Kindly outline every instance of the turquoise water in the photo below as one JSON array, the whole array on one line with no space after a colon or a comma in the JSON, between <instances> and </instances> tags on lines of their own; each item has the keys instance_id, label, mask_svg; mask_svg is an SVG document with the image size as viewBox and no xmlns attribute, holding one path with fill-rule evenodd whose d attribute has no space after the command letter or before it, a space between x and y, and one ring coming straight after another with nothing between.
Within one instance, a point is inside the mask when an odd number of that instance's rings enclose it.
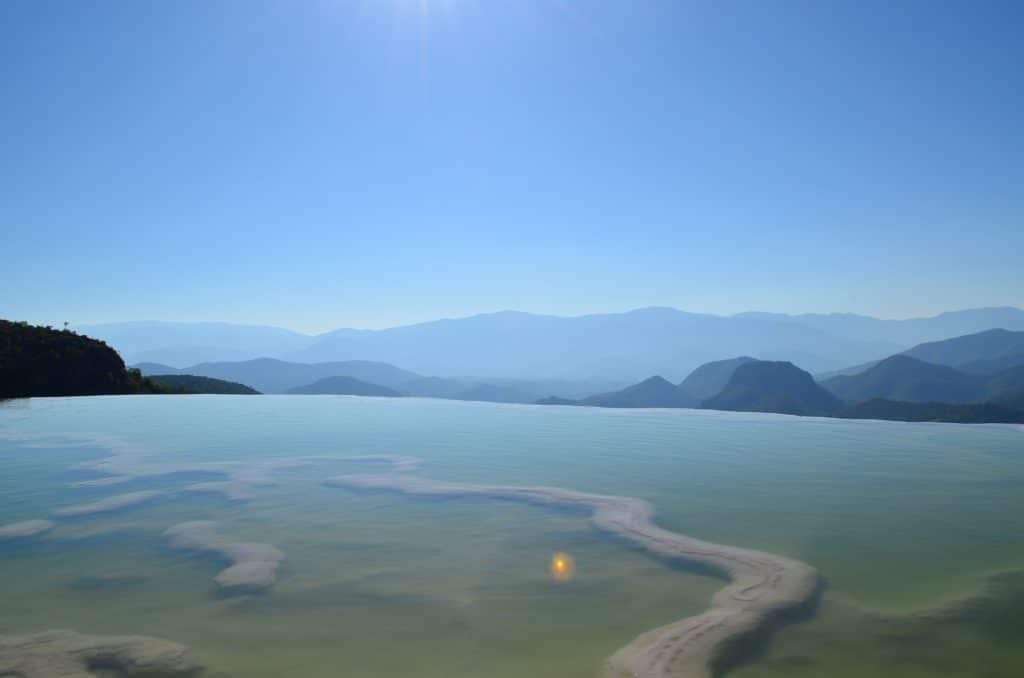
<instances>
[{"instance_id":1,"label":"turquoise water","mask_svg":"<svg viewBox=\"0 0 1024 678\"><path fill-rule=\"evenodd\" d=\"M595 530L583 514L481 499L428 499L336 489L320 484L328 476L369 470L331 461L279 472L246 503L178 491L198 478L179 476L137 480L109 488L70 488L69 483L96 477L74 466L115 454L164 462L263 460L309 455L402 454L423 459L420 475L443 480L507 484L538 484L641 497L655 504L661 525L700 538L792 556L817 567L829 584L815 616L786 626L729 673L738 676L1024 676L1024 428L1012 426L884 423L679 410L613 410L321 396L147 396L17 400L0 405L0 524L46 517L55 509L146 488L169 491L154 502L103 515L60 521L50 534L24 542L0 544L0 635L68 627L86 633L143 633L189 644L216 676L509 676L595 676L606 657L644 631L704 610L721 581L673 566ZM288 554L276 586L261 595L230 596L218 591L212 579L224 565L215 556L170 550L162 531L186 520L216 520L226 538L271 543ZM547 566L556 551L572 554L578 568L571 582L553 581Z\"/></svg>"}]
</instances>

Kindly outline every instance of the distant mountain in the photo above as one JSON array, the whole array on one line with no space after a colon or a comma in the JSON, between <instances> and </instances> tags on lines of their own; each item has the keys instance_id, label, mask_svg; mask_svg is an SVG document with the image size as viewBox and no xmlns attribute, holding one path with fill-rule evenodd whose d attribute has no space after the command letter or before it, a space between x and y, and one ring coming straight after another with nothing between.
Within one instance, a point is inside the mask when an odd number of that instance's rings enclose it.
<instances>
[{"instance_id":1,"label":"distant mountain","mask_svg":"<svg viewBox=\"0 0 1024 678\"><path fill-rule=\"evenodd\" d=\"M574 382L554 380L526 380L475 378L464 377L456 378L427 377L386 363L367 361L348 361L308 364L266 358L246 361L196 364L179 370L155 363L141 363L135 366L145 374L186 373L247 384L265 393L285 393L294 388L308 385L326 377L347 376L372 384L378 384L405 395L453 399L527 403L552 393L568 396L581 396L607 386L607 382Z\"/></svg>"},{"instance_id":2,"label":"distant mountain","mask_svg":"<svg viewBox=\"0 0 1024 678\"><path fill-rule=\"evenodd\" d=\"M550 396L537 400L534 404L543 405L559 405L576 406L581 403L577 400L568 399L555 396Z\"/></svg>"},{"instance_id":3,"label":"distant mountain","mask_svg":"<svg viewBox=\"0 0 1024 678\"><path fill-rule=\"evenodd\" d=\"M391 397L399 397L403 394L390 388L376 384L365 382L349 376L334 376L321 379L311 384L289 389L288 394L324 394L370 396Z\"/></svg>"},{"instance_id":4,"label":"distant mountain","mask_svg":"<svg viewBox=\"0 0 1024 678\"><path fill-rule=\"evenodd\" d=\"M536 401L536 404L634 408L654 407L669 408L699 408L702 402L720 393L726 386L737 369L744 364L760 361L744 356L706 363L696 368L681 384L675 385L660 376L655 376L620 390L602 393L577 400L573 400L551 396Z\"/></svg>"},{"instance_id":5,"label":"distant mountain","mask_svg":"<svg viewBox=\"0 0 1024 678\"><path fill-rule=\"evenodd\" d=\"M855 314L805 314L792 316L779 314L759 313L740 314L740 317L748 317L781 320L798 323L837 336L853 340L881 341L909 346L945 338L975 333L994 328L1004 328L1012 330L1024 330L1024 310L1012 307L990 307L946 312L932 317L901 320L886 320Z\"/></svg>"},{"instance_id":6,"label":"distant mountain","mask_svg":"<svg viewBox=\"0 0 1024 678\"><path fill-rule=\"evenodd\" d=\"M817 384L809 374L789 363L761 361L746 357L714 362L700 367L678 387L661 377L653 377L622 390L600 394L579 400L551 396L535 401L541 405L586 405L604 407L694 407L692 393L685 388L710 390L723 383L721 391L699 404L702 408L856 418L973 423L982 422L1016 422L1024 418L1024 365L989 377L965 374L947 366L934 365L903 355L896 355L882 361L862 375L836 377L828 383L854 404L846 404L822 385ZM960 399L956 402L936 402L927 398L939 395ZM888 398L875 396L876 391L891 394ZM920 398L919 402L910 402L908 398Z\"/></svg>"},{"instance_id":7,"label":"distant mountain","mask_svg":"<svg viewBox=\"0 0 1024 678\"><path fill-rule=\"evenodd\" d=\"M858 402L876 399L913 402L970 403L984 396L984 386L980 379L947 366L929 363L904 354L898 354L881 361L869 369L859 374L835 377L822 381L821 385L846 402Z\"/></svg>"},{"instance_id":8,"label":"distant mountain","mask_svg":"<svg viewBox=\"0 0 1024 678\"><path fill-rule=\"evenodd\" d=\"M845 418L860 419L874 419L919 422L982 423L1024 423L1023 400L1020 407L1014 408L998 403L955 404L930 402L900 402L883 399L875 399L845 408L838 416Z\"/></svg>"},{"instance_id":9,"label":"distant mountain","mask_svg":"<svg viewBox=\"0 0 1024 678\"><path fill-rule=\"evenodd\" d=\"M181 370L162 363L143 362L134 364L133 363L132 368L140 370L144 375L165 375L182 374Z\"/></svg>"},{"instance_id":10,"label":"distant mountain","mask_svg":"<svg viewBox=\"0 0 1024 678\"><path fill-rule=\"evenodd\" d=\"M984 381L985 399L1008 401L1013 399L1011 394L1024 391L1024 365L1019 365L993 375L985 375Z\"/></svg>"},{"instance_id":11,"label":"distant mountain","mask_svg":"<svg viewBox=\"0 0 1024 678\"><path fill-rule=\"evenodd\" d=\"M303 349L314 341L313 337L277 327L233 324L216 322L173 322L142 321L134 322L87 325L79 329L112 345L131 363L148 362L165 363L179 368L202 362L227 361L238 361L261 357L280 356Z\"/></svg>"},{"instance_id":12,"label":"distant mountain","mask_svg":"<svg viewBox=\"0 0 1024 678\"><path fill-rule=\"evenodd\" d=\"M650 374L659 374L674 382L682 379L698 365L730 356L753 355L763 359L792 361L816 372L832 371L882 358L919 343L997 327L1024 331L1024 311L1011 308L978 309L947 313L931 318L895 321L850 315L798 315L751 313L728 316L690 313L670 308L646 308L627 312L561 317L507 311L377 330L342 329L312 337L278 328L217 323L124 323L89 327L134 362L158 362L180 368L203 362L241 361L264 356L303 364L360 360L397 364L419 373L445 376L474 375L530 380L540 377L573 381L594 380L628 384Z\"/></svg>"},{"instance_id":13,"label":"distant mountain","mask_svg":"<svg viewBox=\"0 0 1024 678\"><path fill-rule=\"evenodd\" d=\"M164 387L171 393L196 394L224 394L259 395L259 392L243 384L206 377L186 374L166 374L162 375L150 375L149 379Z\"/></svg>"},{"instance_id":14,"label":"distant mountain","mask_svg":"<svg viewBox=\"0 0 1024 678\"><path fill-rule=\"evenodd\" d=\"M738 366L722 392L704 402L703 407L710 409L767 412L802 415L829 416L840 410L842 405L838 398L816 383L809 373L787 362L751 361Z\"/></svg>"},{"instance_id":15,"label":"distant mountain","mask_svg":"<svg viewBox=\"0 0 1024 678\"><path fill-rule=\"evenodd\" d=\"M352 357L390 362L421 372L450 375L485 374L518 378L533 378L542 375L574 380L596 378L627 382L645 374L661 374L670 380L680 380L699 364L728 355L756 354L765 357L796 358L818 370L843 367L853 355L862 360L883 356L902 348L900 344L870 340L848 340L787 319L762 319L689 313L669 308L649 308L623 313L589 315L569 318L514 312L503 312L373 331L341 330L322 335L310 346L292 355L290 359L310 362Z\"/></svg>"},{"instance_id":16,"label":"distant mountain","mask_svg":"<svg viewBox=\"0 0 1024 678\"><path fill-rule=\"evenodd\" d=\"M696 404L715 396L722 391L738 367L749 362L755 362L754 358L742 356L735 358L710 362L698 367L679 384L679 389L690 396Z\"/></svg>"},{"instance_id":17,"label":"distant mountain","mask_svg":"<svg viewBox=\"0 0 1024 678\"><path fill-rule=\"evenodd\" d=\"M349 376L359 380L383 385L401 390L401 384L422 378L418 374L401 369L389 364L369 361L349 361L313 364L301 364L266 358L236 362L203 363L185 368L182 372L246 384L264 393L284 393L294 388L311 384L323 378L335 376Z\"/></svg>"},{"instance_id":18,"label":"distant mountain","mask_svg":"<svg viewBox=\"0 0 1024 678\"><path fill-rule=\"evenodd\" d=\"M993 374L1024 363L1024 331L1014 331L996 328L970 334L919 344L902 352L903 355L933 364L954 367L964 372L975 374ZM836 376L845 375L850 376L862 373L877 365L881 361L870 361L866 363L816 375L819 381L824 381Z\"/></svg>"},{"instance_id":19,"label":"distant mountain","mask_svg":"<svg viewBox=\"0 0 1024 678\"><path fill-rule=\"evenodd\" d=\"M813 377L820 383L837 376L851 376L860 374L877 365L882 359L867 362L839 369L816 373Z\"/></svg>"},{"instance_id":20,"label":"distant mountain","mask_svg":"<svg viewBox=\"0 0 1024 678\"><path fill-rule=\"evenodd\" d=\"M1024 366L1024 352L1019 353L1007 353L995 358L976 360L959 365L957 366L961 371L972 374L991 375L1011 369L1015 367Z\"/></svg>"},{"instance_id":21,"label":"distant mountain","mask_svg":"<svg viewBox=\"0 0 1024 678\"><path fill-rule=\"evenodd\" d=\"M639 383L618 391L596 395L577 401L581 405L605 407L642 408L656 407L660 408L683 407L696 407L699 403L693 397L682 391L675 385L660 376L653 376Z\"/></svg>"},{"instance_id":22,"label":"distant mountain","mask_svg":"<svg viewBox=\"0 0 1024 678\"><path fill-rule=\"evenodd\" d=\"M992 329L983 332L926 343L904 351L905 355L939 365L948 365L952 367L960 367L964 365L1024 354L1024 332L1014 332L1002 329Z\"/></svg>"},{"instance_id":23,"label":"distant mountain","mask_svg":"<svg viewBox=\"0 0 1024 678\"><path fill-rule=\"evenodd\" d=\"M138 371L128 370L116 351L101 341L69 331L4 320L0 320L0 398L15 398L41 396L66 396L153 393L164 392L159 386L141 376Z\"/></svg>"}]
</instances>

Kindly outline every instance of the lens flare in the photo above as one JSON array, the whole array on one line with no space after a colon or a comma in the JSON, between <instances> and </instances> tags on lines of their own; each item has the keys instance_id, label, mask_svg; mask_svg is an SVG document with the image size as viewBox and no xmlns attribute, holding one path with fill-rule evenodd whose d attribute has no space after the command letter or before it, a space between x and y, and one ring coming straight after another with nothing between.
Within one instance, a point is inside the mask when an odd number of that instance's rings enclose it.
<instances>
[{"instance_id":1,"label":"lens flare","mask_svg":"<svg viewBox=\"0 0 1024 678\"><path fill-rule=\"evenodd\" d=\"M552 557L549 569L552 577L557 581L568 581L573 578L575 571L575 564L573 559L569 554L559 552Z\"/></svg>"}]
</instances>

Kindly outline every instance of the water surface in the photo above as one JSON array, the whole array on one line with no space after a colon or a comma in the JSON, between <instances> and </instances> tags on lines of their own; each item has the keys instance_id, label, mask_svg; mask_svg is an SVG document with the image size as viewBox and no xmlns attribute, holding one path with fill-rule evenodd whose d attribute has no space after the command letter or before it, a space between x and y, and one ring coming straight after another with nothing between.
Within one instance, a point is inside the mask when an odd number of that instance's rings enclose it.
<instances>
[{"instance_id":1,"label":"water surface","mask_svg":"<svg viewBox=\"0 0 1024 678\"><path fill-rule=\"evenodd\" d=\"M817 567L829 584L815 617L783 628L730 674L752 678L783 676L1024 676L1024 430L1018 427L848 421L679 410L621 410L319 396L142 396L28 400L0 404L0 524L49 516L54 509L141 489L169 490L159 501L109 514L66 520L44 538L0 546L0 634L69 627L84 633L142 633L190 644L216 676L270 676L591 677L606 657L644 631L702 611L722 581L666 563L593 529L584 514L482 499L427 499L324 487L324 477L367 470L333 462L281 472L248 503L178 491L203 477L173 476L102 488L70 488L67 484L96 476L73 467L115 454L181 461L261 460L320 454L403 454L424 459L419 474L436 479L494 484L541 484L646 498L656 506L660 525L695 537L792 556ZM231 540L269 542L288 554L278 584L262 595L226 596L212 582L224 564L212 556L171 550L162 534L167 527L186 520L215 520ZM570 582L553 581L548 572L550 557L563 550L574 557L578 572Z\"/></svg>"}]
</instances>

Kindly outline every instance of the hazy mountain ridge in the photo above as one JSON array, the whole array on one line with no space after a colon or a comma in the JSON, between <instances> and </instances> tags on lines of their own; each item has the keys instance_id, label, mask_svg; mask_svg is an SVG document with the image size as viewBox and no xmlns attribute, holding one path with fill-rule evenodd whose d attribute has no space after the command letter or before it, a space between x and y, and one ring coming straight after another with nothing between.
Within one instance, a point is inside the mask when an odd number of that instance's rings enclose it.
<instances>
[{"instance_id":1,"label":"hazy mountain ridge","mask_svg":"<svg viewBox=\"0 0 1024 678\"><path fill-rule=\"evenodd\" d=\"M984 368L978 369L983 365L1015 360L1021 361L1007 365L1024 364L1024 331L1013 331L1000 327L980 332L924 343L907 350L903 354L934 364L945 365L962 369L968 366L974 366L970 371L985 372Z\"/></svg>"},{"instance_id":2,"label":"hazy mountain ridge","mask_svg":"<svg viewBox=\"0 0 1024 678\"><path fill-rule=\"evenodd\" d=\"M1009 307L948 312L928 319L884 320L847 314L794 316L765 313L747 313L730 316L690 313L670 308L653 307L626 312L564 317L507 311L377 330L342 329L313 336L272 327L203 323L126 323L86 326L91 335L107 340L131 362L156 362L181 367L204 362L237 361L265 357L305 363L364 360L394 363L419 373L447 376L474 374L527 380L541 375L572 380L601 380L629 383L657 373L674 382L684 379L696 366L731 355L754 355L766 360L789 360L815 372L841 369L846 366L880 359L919 343L997 327L1024 331L1024 311Z\"/></svg>"},{"instance_id":3,"label":"hazy mountain ridge","mask_svg":"<svg viewBox=\"0 0 1024 678\"><path fill-rule=\"evenodd\" d=\"M349 376L334 376L321 379L311 384L289 389L288 394L323 394L369 396L380 397L399 397L403 395L395 390L381 385L369 383Z\"/></svg>"},{"instance_id":4,"label":"hazy mountain ridge","mask_svg":"<svg viewBox=\"0 0 1024 678\"><path fill-rule=\"evenodd\" d=\"M401 383L419 378L418 374L401 369L389 364L370 361L345 361L329 363L307 364L289 362L270 358L260 358L246 361L202 363L184 368L181 372L245 384L264 393L284 393L294 388L308 385L326 377L346 376L392 388ZM137 366L147 373L143 363Z\"/></svg>"},{"instance_id":5,"label":"hazy mountain ridge","mask_svg":"<svg viewBox=\"0 0 1024 678\"><path fill-rule=\"evenodd\" d=\"M604 407L621 407L625 408L648 407L695 407L699 402L677 386L660 376L653 376L639 383L618 391L599 394L579 400L574 404Z\"/></svg>"},{"instance_id":6,"label":"hazy mountain ridge","mask_svg":"<svg viewBox=\"0 0 1024 678\"><path fill-rule=\"evenodd\" d=\"M737 366L725 387L719 394L704 401L701 406L708 409L765 412L814 416L829 416L842 409L842 402L816 382L810 374L789 362L779 361L750 361Z\"/></svg>"},{"instance_id":7,"label":"hazy mountain ridge","mask_svg":"<svg viewBox=\"0 0 1024 678\"><path fill-rule=\"evenodd\" d=\"M579 397L598 390L602 384L595 382L575 382L552 380L525 380L460 377L451 378L429 377L382 362L370 361L343 361L306 364L267 358L246 361L202 363L179 370L157 363L141 363L134 366L146 374L190 374L244 384L264 393L288 393L331 377L347 377L368 384L390 389L401 395L501 402L532 402L542 396L553 392L570 397Z\"/></svg>"},{"instance_id":8,"label":"hazy mountain ridge","mask_svg":"<svg viewBox=\"0 0 1024 678\"><path fill-rule=\"evenodd\" d=\"M934 364L954 367L964 372L978 374L993 374L1024 363L1024 331L1013 331L1002 328L993 328L977 332L918 344L899 354ZM879 364L880 360L876 360L817 375L819 382L839 376L850 376L862 373Z\"/></svg>"},{"instance_id":9,"label":"hazy mountain ridge","mask_svg":"<svg viewBox=\"0 0 1024 678\"><path fill-rule=\"evenodd\" d=\"M659 375L615 392L603 393L579 400L549 397L536 402L545 405L589 405L603 407L697 407L713 409L773 412L792 414L919 421L984 422L1018 422L1024 415L1024 363L994 374L970 374L949 366L930 363L907 354L914 352L956 360L969 359L972 366L981 361L991 364L990 355L1015 356L1017 336L1024 333L991 330L923 345L876 362L857 374L836 376L818 383L809 374L789 362L756 360L747 356L703 364L676 387ZM718 392L694 404L694 395L702 393Z\"/></svg>"},{"instance_id":10,"label":"hazy mountain ridge","mask_svg":"<svg viewBox=\"0 0 1024 678\"><path fill-rule=\"evenodd\" d=\"M843 313L790 315L754 312L739 315L750 317L784 318L831 333L853 339L881 340L908 346L971 334L992 328L1005 328L1011 330L1024 330L1024 310L1014 307L1002 306L976 308L945 312L929 317L894 320L874 318L870 316Z\"/></svg>"},{"instance_id":11,"label":"hazy mountain ridge","mask_svg":"<svg viewBox=\"0 0 1024 678\"><path fill-rule=\"evenodd\" d=\"M983 380L971 375L966 374L946 365L933 364L901 353L887 358L859 374L838 376L822 381L821 385L846 402L859 402L878 398L897 401L918 402L969 403L981 398L985 391Z\"/></svg>"},{"instance_id":12,"label":"hazy mountain ridge","mask_svg":"<svg viewBox=\"0 0 1024 678\"><path fill-rule=\"evenodd\" d=\"M720 393L728 383L739 366L757 360L748 356L742 356L735 358L710 362L698 367L679 384L679 388L692 397L695 403L700 403Z\"/></svg>"}]
</instances>

